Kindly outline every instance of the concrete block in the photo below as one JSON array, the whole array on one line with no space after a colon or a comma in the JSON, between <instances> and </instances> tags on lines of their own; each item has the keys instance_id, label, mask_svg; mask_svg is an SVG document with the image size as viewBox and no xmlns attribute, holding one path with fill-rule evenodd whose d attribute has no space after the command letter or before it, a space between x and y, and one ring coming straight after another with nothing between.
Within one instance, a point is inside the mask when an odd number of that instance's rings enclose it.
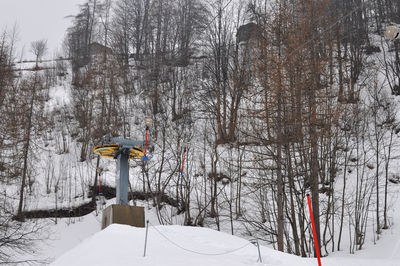
<instances>
[{"instance_id":1,"label":"concrete block","mask_svg":"<svg viewBox=\"0 0 400 266\"><path fill-rule=\"evenodd\" d=\"M144 207L140 207L124 205L112 205L107 207L107 208L103 210L102 221L102 229L106 228L108 225L116 223L121 224L129 225L137 227L145 227L145 216Z\"/></svg>"}]
</instances>

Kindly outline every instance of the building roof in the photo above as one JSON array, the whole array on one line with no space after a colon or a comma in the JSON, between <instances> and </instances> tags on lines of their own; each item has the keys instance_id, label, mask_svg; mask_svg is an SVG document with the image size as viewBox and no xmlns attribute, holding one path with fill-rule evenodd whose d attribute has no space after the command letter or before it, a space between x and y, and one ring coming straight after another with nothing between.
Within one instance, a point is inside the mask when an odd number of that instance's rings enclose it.
<instances>
[{"instance_id":1,"label":"building roof","mask_svg":"<svg viewBox=\"0 0 400 266\"><path fill-rule=\"evenodd\" d=\"M239 43L242 42L246 42L250 40L251 39L255 39L257 36L259 32L259 26L256 24L252 22L250 22L239 27L239 28L236 35L238 44Z\"/></svg>"},{"instance_id":2,"label":"building roof","mask_svg":"<svg viewBox=\"0 0 400 266\"><path fill-rule=\"evenodd\" d=\"M92 55L95 54L103 54L105 51L108 54L113 54L113 53L112 49L101 44L96 42L94 42L90 44L90 51Z\"/></svg>"}]
</instances>

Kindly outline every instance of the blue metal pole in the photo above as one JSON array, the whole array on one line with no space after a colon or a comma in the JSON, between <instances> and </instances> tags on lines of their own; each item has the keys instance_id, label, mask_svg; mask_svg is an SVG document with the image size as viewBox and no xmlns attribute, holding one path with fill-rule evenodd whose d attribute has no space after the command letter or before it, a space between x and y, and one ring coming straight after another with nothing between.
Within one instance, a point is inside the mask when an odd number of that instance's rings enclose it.
<instances>
[{"instance_id":1,"label":"blue metal pole","mask_svg":"<svg viewBox=\"0 0 400 266\"><path fill-rule=\"evenodd\" d=\"M128 196L129 176L129 167L128 163L129 157L129 149L125 148L122 148L117 161L117 174L116 195L116 203L120 205L128 205Z\"/></svg>"}]
</instances>

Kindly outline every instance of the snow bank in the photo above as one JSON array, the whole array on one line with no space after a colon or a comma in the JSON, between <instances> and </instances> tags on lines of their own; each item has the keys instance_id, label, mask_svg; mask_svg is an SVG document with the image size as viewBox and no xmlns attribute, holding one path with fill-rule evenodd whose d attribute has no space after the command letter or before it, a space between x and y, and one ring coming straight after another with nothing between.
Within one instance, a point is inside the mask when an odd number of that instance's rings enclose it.
<instances>
[{"instance_id":1,"label":"snow bank","mask_svg":"<svg viewBox=\"0 0 400 266\"><path fill-rule=\"evenodd\" d=\"M240 266L245 265L257 265L258 254L257 247L246 240L210 229L194 227L172 226L150 226L149 230L146 257L143 257L145 233L145 229L115 224L89 238L79 245L59 258L51 265L55 266L74 265L95 265L99 266L106 265L172 265L176 266L199 265L217 266L224 265ZM310 265L298 262L310 262L305 260L267 248L262 247L262 258L266 265L283 265L282 261L290 262L290 265Z\"/></svg>"},{"instance_id":2,"label":"snow bank","mask_svg":"<svg viewBox=\"0 0 400 266\"><path fill-rule=\"evenodd\" d=\"M257 247L246 240L241 238L209 229L196 227L170 226L150 226L149 230L146 257L143 257L145 234L145 229L115 224L87 239L70 251L64 254L50 265L55 266L65 266L69 265L80 266L94 265L99 266L119 265L117 266L133 265L200 266L217 266L226 265L232 266L255 265L276 265L299 266L318 265L315 259L298 257L280 252L261 246L262 263L257 262L258 258L258 252ZM400 265L398 261L379 259L366 259L349 257L322 258L322 265L358 265L362 266L371 265Z\"/></svg>"}]
</instances>

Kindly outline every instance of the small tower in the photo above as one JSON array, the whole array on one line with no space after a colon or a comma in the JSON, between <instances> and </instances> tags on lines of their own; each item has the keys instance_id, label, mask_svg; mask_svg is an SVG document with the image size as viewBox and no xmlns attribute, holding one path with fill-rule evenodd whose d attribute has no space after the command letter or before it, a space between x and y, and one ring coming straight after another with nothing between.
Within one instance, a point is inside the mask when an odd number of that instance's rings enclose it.
<instances>
[{"instance_id":1,"label":"small tower","mask_svg":"<svg viewBox=\"0 0 400 266\"><path fill-rule=\"evenodd\" d=\"M106 228L109 225L114 223L131 225L138 227L145 227L145 216L143 207L129 206L128 201L129 175L129 159L144 159L149 160L149 153L147 153L147 135L150 122L146 122L146 141L138 141L119 138L115 138L108 136L104 137L102 145L96 146L94 149L94 153L100 156L108 158L117 159L116 195L116 200L117 204L109 206L103 211L102 222L102 229Z\"/></svg>"}]
</instances>

